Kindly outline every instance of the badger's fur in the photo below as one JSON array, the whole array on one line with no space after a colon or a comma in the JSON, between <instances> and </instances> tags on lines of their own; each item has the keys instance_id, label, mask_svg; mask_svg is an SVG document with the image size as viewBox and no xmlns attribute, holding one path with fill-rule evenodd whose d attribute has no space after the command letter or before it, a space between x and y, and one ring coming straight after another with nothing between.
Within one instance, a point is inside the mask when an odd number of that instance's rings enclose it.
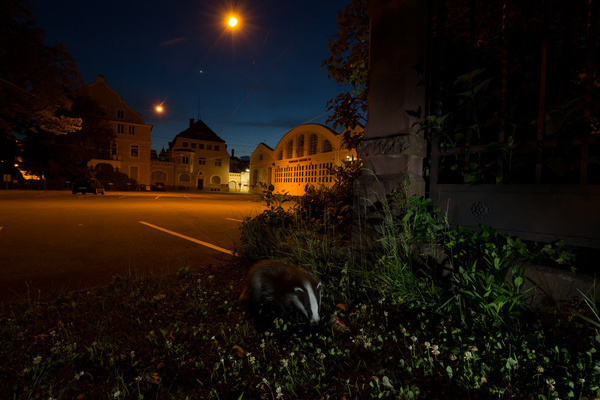
<instances>
[{"instance_id":1,"label":"badger's fur","mask_svg":"<svg viewBox=\"0 0 600 400\"><path fill-rule=\"evenodd\" d=\"M257 317L262 310L270 310L290 315L299 310L313 326L318 324L321 318L321 293L322 283L302 268L284 263L277 260L262 260L255 263L249 271L247 285L240 297L240 301L246 301L252 316Z\"/></svg>"}]
</instances>

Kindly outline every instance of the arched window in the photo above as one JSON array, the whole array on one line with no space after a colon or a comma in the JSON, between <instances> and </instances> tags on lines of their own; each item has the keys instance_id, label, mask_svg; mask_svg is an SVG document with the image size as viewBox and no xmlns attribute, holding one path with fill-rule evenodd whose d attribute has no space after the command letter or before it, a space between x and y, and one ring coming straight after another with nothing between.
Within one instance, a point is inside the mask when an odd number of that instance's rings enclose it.
<instances>
[{"instance_id":1,"label":"arched window","mask_svg":"<svg viewBox=\"0 0 600 400\"><path fill-rule=\"evenodd\" d=\"M300 134L302 135L298 135L297 140L296 153L296 157L302 157L304 154L304 146L305 138L304 134Z\"/></svg>"},{"instance_id":2,"label":"arched window","mask_svg":"<svg viewBox=\"0 0 600 400\"><path fill-rule=\"evenodd\" d=\"M324 140L322 149L322 153L324 153L331 152L333 149L331 144L328 140Z\"/></svg>"},{"instance_id":3,"label":"arched window","mask_svg":"<svg viewBox=\"0 0 600 400\"><path fill-rule=\"evenodd\" d=\"M179 177L179 182L182 183L189 183L191 182L191 178L189 174L181 174Z\"/></svg>"},{"instance_id":4,"label":"arched window","mask_svg":"<svg viewBox=\"0 0 600 400\"><path fill-rule=\"evenodd\" d=\"M167 176L165 172L161 171L153 171L151 175L151 180L154 181L161 181L163 182L167 180Z\"/></svg>"},{"instance_id":5,"label":"arched window","mask_svg":"<svg viewBox=\"0 0 600 400\"><path fill-rule=\"evenodd\" d=\"M283 160L283 150L280 150L277 155L277 160Z\"/></svg>"},{"instance_id":6,"label":"arched window","mask_svg":"<svg viewBox=\"0 0 600 400\"><path fill-rule=\"evenodd\" d=\"M293 157L293 140L289 140L291 141L288 141L286 151L286 158L288 159Z\"/></svg>"},{"instance_id":7,"label":"arched window","mask_svg":"<svg viewBox=\"0 0 600 400\"><path fill-rule=\"evenodd\" d=\"M318 135L315 133L311 133L309 139L308 155L313 155L317 153L317 151Z\"/></svg>"},{"instance_id":8,"label":"arched window","mask_svg":"<svg viewBox=\"0 0 600 400\"><path fill-rule=\"evenodd\" d=\"M221 177L217 175L213 175L210 180L210 183L213 185L220 185L221 183Z\"/></svg>"}]
</instances>

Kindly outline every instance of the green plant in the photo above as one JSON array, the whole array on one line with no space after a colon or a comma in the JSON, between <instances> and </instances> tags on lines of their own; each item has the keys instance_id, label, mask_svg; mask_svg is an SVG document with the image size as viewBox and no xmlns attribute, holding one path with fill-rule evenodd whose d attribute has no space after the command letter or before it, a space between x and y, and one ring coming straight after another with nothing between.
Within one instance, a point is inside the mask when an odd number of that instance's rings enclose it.
<instances>
[{"instance_id":1,"label":"green plant","mask_svg":"<svg viewBox=\"0 0 600 400\"><path fill-rule=\"evenodd\" d=\"M478 320L485 328L490 329L501 327L518 331L519 327L519 320L526 307L521 297L526 293L522 291L525 273L524 268L517 264L505 255L499 256L492 252L484 257L485 267L480 269L475 261L468 269L458 265L458 271L454 275L457 293L456 298L461 305L463 323L468 324Z\"/></svg>"}]
</instances>

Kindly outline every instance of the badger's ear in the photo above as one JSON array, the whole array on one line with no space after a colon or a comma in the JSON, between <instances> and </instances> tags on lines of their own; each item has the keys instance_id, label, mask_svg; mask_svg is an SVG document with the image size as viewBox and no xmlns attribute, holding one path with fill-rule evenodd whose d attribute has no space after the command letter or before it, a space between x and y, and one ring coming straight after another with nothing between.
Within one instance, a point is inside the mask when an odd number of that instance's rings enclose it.
<instances>
[{"instance_id":1,"label":"badger's ear","mask_svg":"<svg viewBox=\"0 0 600 400\"><path fill-rule=\"evenodd\" d=\"M294 287L294 292L297 293L304 293L304 289L300 287Z\"/></svg>"}]
</instances>

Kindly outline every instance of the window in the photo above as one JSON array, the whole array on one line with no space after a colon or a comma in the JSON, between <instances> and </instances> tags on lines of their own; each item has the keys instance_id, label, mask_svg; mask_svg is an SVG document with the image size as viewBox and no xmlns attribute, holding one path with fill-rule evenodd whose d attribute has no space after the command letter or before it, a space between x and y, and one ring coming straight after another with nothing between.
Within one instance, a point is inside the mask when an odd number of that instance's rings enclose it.
<instances>
[{"instance_id":1,"label":"window","mask_svg":"<svg viewBox=\"0 0 600 400\"><path fill-rule=\"evenodd\" d=\"M131 145L131 157L138 157L139 155L139 146L137 145Z\"/></svg>"},{"instance_id":2,"label":"window","mask_svg":"<svg viewBox=\"0 0 600 400\"><path fill-rule=\"evenodd\" d=\"M115 143L111 143L111 153L109 153L113 156L116 156L117 154L117 144Z\"/></svg>"},{"instance_id":3,"label":"window","mask_svg":"<svg viewBox=\"0 0 600 400\"><path fill-rule=\"evenodd\" d=\"M212 145L206 145L206 149L208 150L212 150Z\"/></svg>"},{"instance_id":4,"label":"window","mask_svg":"<svg viewBox=\"0 0 600 400\"><path fill-rule=\"evenodd\" d=\"M296 157L302 157L304 154L304 135L302 134L297 137Z\"/></svg>"},{"instance_id":5,"label":"window","mask_svg":"<svg viewBox=\"0 0 600 400\"><path fill-rule=\"evenodd\" d=\"M215 145L214 148L215 151L219 151L220 147L219 145Z\"/></svg>"},{"instance_id":6,"label":"window","mask_svg":"<svg viewBox=\"0 0 600 400\"><path fill-rule=\"evenodd\" d=\"M121 119L120 120L124 119L124 110L122 109L117 109L117 119Z\"/></svg>"},{"instance_id":7,"label":"window","mask_svg":"<svg viewBox=\"0 0 600 400\"><path fill-rule=\"evenodd\" d=\"M206 162L205 158L199 158L199 165L205 165L206 163Z\"/></svg>"},{"instance_id":8,"label":"window","mask_svg":"<svg viewBox=\"0 0 600 400\"><path fill-rule=\"evenodd\" d=\"M139 170L138 166L130 166L129 173L129 177L137 181L139 178Z\"/></svg>"},{"instance_id":9,"label":"window","mask_svg":"<svg viewBox=\"0 0 600 400\"><path fill-rule=\"evenodd\" d=\"M204 144L200 143L199 145L198 143L198 149L202 149L200 150L204 149Z\"/></svg>"},{"instance_id":10,"label":"window","mask_svg":"<svg viewBox=\"0 0 600 400\"><path fill-rule=\"evenodd\" d=\"M283 158L283 150L280 150L277 154L277 160L282 160Z\"/></svg>"},{"instance_id":11,"label":"window","mask_svg":"<svg viewBox=\"0 0 600 400\"><path fill-rule=\"evenodd\" d=\"M310 134L309 143L308 155L313 155L317 153L317 148L318 138L317 134L313 133Z\"/></svg>"},{"instance_id":12,"label":"window","mask_svg":"<svg viewBox=\"0 0 600 400\"><path fill-rule=\"evenodd\" d=\"M98 111L98 115L102 116L106 116L107 112L106 106L102 105L99 105Z\"/></svg>"},{"instance_id":13,"label":"window","mask_svg":"<svg viewBox=\"0 0 600 400\"><path fill-rule=\"evenodd\" d=\"M128 131L129 135L135 135L135 126L131 126L131 124L128 128Z\"/></svg>"},{"instance_id":14,"label":"window","mask_svg":"<svg viewBox=\"0 0 600 400\"><path fill-rule=\"evenodd\" d=\"M180 164L189 164L189 157L187 156L181 156L180 159Z\"/></svg>"},{"instance_id":15,"label":"window","mask_svg":"<svg viewBox=\"0 0 600 400\"><path fill-rule=\"evenodd\" d=\"M322 152L325 153L333 151L331 143L327 140L324 140L323 145Z\"/></svg>"},{"instance_id":16,"label":"window","mask_svg":"<svg viewBox=\"0 0 600 400\"><path fill-rule=\"evenodd\" d=\"M124 133L124 125L122 124L117 124L117 133L122 134Z\"/></svg>"},{"instance_id":17,"label":"window","mask_svg":"<svg viewBox=\"0 0 600 400\"><path fill-rule=\"evenodd\" d=\"M181 174L179 177L179 182L182 183L187 183L191 182L191 178L189 174Z\"/></svg>"},{"instance_id":18,"label":"window","mask_svg":"<svg viewBox=\"0 0 600 400\"><path fill-rule=\"evenodd\" d=\"M215 159L215 166L220 167L222 166L222 161L221 159L217 159L216 161Z\"/></svg>"},{"instance_id":19,"label":"window","mask_svg":"<svg viewBox=\"0 0 600 400\"><path fill-rule=\"evenodd\" d=\"M287 159L292 158L293 154L293 142L291 139L287 144L286 153L286 157Z\"/></svg>"},{"instance_id":20,"label":"window","mask_svg":"<svg viewBox=\"0 0 600 400\"><path fill-rule=\"evenodd\" d=\"M191 143L191 147L192 149L196 149L197 148L197 144L195 143Z\"/></svg>"},{"instance_id":21,"label":"window","mask_svg":"<svg viewBox=\"0 0 600 400\"><path fill-rule=\"evenodd\" d=\"M221 184L221 177L216 175L211 177L210 182L213 185L217 185Z\"/></svg>"},{"instance_id":22,"label":"window","mask_svg":"<svg viewBox=\"0 0 600 400\"><path fill-rule=\"evenodd\" d=\"M183 142L182 146L186 148L189 147L189 143L187 142Z\"/></svg>"},{"instance_id":23,"label":"window","mask_svg":"<svg viewBox=\"0 0 600 400\"><path fill-rule=\"evenodd\" d=\"M153 181L157 181L164 182L167 180L167 176L165 172L161 171L153 171L151 175L151 180Z\"/></svg>"}]
</instances>

